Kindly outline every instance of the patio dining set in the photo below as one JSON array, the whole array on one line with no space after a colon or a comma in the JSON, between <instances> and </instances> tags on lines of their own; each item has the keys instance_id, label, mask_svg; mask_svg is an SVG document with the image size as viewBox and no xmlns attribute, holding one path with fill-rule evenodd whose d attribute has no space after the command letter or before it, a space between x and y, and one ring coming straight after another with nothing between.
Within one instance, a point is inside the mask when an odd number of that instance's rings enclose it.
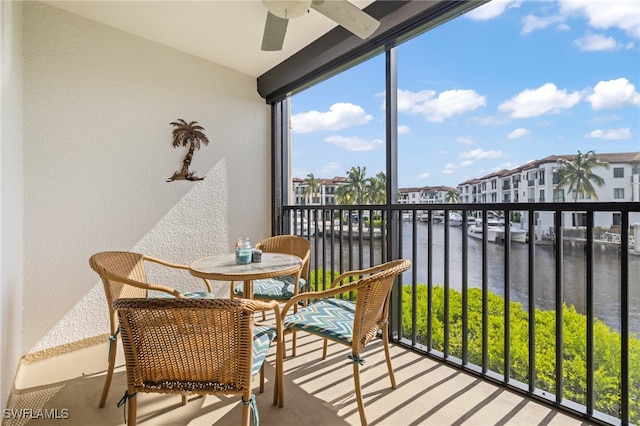
<instances>
[{"instance_id":1,"label":"patio dining set","mask_svg":"<svg viewBox=\"0 0 640 426\"><path fill-rule=\"evenodd\" d=\"M143 254L120 251L99 252L90 257L90 266L102 279L110 316L110 329L108 367L99 406L105 405L114 372L118 339L122 341L128 385L118 405L127 406L127 424L136 426L137 393L160 393L181 395L184 406L189 395L234 395L242 398L242 424L255 426L260 422L253 387L254 377L260 376L259 391L264 391L264 363L268 353L275 342L275 370L273 404L284 408L284 359L286 355L285 336L291 334L291 356L296 356L296 332L303 331L325 339L322 360L326 359L328 340L350 347L349 361L353 364L353 376L360 420L363 425L367 425L360 383L361 353L367 344L378 336L382 338L391 387L396 387L389 351L388 321L389 297L396 277L412 265L407 259L394 260L366 269L348 271L337 276L325 291L312 291L309 278L310 242L304 238L290 234L267 238L256 245L261 254L256 262L238 263L233 253L212 256L196 260L189 265L177 264ZM181 291L169 285L149 282L146 268L150 263L157 267L183 271L203 281L204 291ZM230 297L215 297L210 281L231 282Z\"/></svg>"}]
</instances>

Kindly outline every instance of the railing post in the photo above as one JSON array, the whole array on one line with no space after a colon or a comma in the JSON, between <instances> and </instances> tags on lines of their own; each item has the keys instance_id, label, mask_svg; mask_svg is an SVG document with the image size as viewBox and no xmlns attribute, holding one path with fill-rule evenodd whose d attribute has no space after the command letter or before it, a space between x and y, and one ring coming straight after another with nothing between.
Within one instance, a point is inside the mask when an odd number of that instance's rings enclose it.
<instances>
[{"instance_id":1,"label":"railing post","mask_svg":"<svg viewBox=\"0 0 640 426\"><path fill-rule=\"evenodd\" d=\"M594 300L593 293L593 255L594 243L593 239L594 215L593 211L587 211L586 254L586 322L586 390L586 411L592 416L594 408L593 402L594 380L594 359L593 354L594 350L593 333L594 332L593 319Z\"/></svg>"},{"instance_id":2,"label":"railing post","mask_svg":"<svg viewBox=\"0 0 640 426\"><path fill-rule=\"evenodd\" d=\"M563 236L563 222L564 216L562 210L557 209L555 213L555 242L556 246L555 267L555 294L556 316L556 322L555 326L556 330L555 342L556 346L556 372L555 370L556 384L555 388L556 396L556 403L561 404L563 397L563 304L563 251L564 247Z\"/></svg>"}]
</instances>

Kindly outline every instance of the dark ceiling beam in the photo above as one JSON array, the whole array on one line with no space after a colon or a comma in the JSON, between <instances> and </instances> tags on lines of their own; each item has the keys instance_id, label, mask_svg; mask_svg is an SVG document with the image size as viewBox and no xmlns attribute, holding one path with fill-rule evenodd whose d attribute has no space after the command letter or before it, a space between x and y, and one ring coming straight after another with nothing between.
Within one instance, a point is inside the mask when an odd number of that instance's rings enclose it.
<instances>
[{"instance_id":1,"label":"dark ceiling beam","mask_svg":"<svg viewBox=\"0 0 640 426\"><path fill-rule=\"evenodd\" d=\"M380 26L373 36L365 41L339 26L262 75L257 80L258 93L269 103L279 101L292 94L311 86L382 52L387 48L392 47L485 3L490 0L414 0L408 1L386 0L377 0L363 10L381 22Z\"/></svg>"}]
</instances>

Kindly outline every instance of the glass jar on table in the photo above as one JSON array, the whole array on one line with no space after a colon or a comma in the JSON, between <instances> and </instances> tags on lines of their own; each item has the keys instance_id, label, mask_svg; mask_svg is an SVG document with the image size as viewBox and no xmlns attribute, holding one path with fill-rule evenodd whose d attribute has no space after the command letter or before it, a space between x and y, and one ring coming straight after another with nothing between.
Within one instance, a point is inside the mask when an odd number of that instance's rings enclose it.
<instances>
[{"instance_id":1,"label":"glass jar on table","mask_svg":"<svg viewBox=\"0 0 640 426\"><path fill-rule=\"evenodd\" d=\"M236 243L235 250L235 258L237 264L247 264L251 263L252 259L252 248L250 238L243 237L239 239Z\"/></svg>"}]
</instances>

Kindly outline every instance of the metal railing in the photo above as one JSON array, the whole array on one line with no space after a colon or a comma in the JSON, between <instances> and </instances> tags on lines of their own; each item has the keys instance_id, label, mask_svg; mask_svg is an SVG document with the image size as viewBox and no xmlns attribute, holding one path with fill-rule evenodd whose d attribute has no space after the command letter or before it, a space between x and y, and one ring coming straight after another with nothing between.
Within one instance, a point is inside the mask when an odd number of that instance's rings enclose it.
<instances>
[{"instance_id":1,"label":"metal railing","mask_svg":"<svg viewBox=\"0 0 640 426\"><path fill-rule=\"evenodd\" d=\"M577 415L593 422L605 424L640 424L640 247L634 247L635 235L640 229L640 209L637 203L512 203L508 204L437 204L370 206L284 206L280 232L301 235L312 241L311 282L315 289L326 289L333 277L344 271L365 268L398 257L412 259L412 268L400 278L392 296L390 327L396 343ZM621 219L618 236L602 226L615 212ZM508 223L515 219L520 221L511 226L491 224L491 218Z\"/></svg>"}]
</instances>

